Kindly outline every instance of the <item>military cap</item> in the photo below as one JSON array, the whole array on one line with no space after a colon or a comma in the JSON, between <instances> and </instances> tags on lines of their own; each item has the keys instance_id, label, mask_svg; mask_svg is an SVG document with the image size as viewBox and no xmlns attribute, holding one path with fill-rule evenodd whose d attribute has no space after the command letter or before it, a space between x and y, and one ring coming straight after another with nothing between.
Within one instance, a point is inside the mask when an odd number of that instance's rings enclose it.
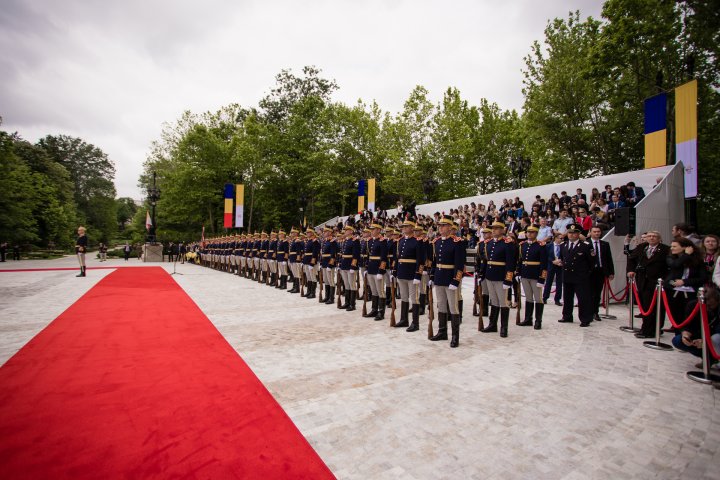
<instances>
[{"instance_id":1,"label":"military cap","mask_svg":"<svg viewBox=\"0 0 720 480\"><path fill-rule=\"evenodd\" d=\"M333 228L329 226L325 226L323 229L324 232L332 232L333 230Z\"/></svg>"},{"instance_id":2,"label":"military cap","mask_svg":"<svg viewBox=\"0 0 720 480\"><path fill-rule=\"evenodd\" d=\"M381 229L383 228L382 225L381 225L377 223L372 223L370 226L371 229Z\"/></svg>"},{"instance_id":3,"label":"military cap","mask_svg":"<svg viewBox=\"0 0 720 480\"><path fill-rule=\"evenodd\" d=\"M492 231L492 229L486 226L487 227L483 227L481 231L483 232L481 233L491 233Z\"/></svg>"},{"instance_id":4,"label":"military cap","mask_svg":"<svg viewBox=\"0 0 720 480\"><path fill-rule=\"evenodd\" d=\"M582 233L582 229L577 225L576 224L572 224L567 227L567 233Z\"/></svg>"},{"instance_id":5,"label":"military cap","mask_svg":"<svg viewBox=\"0 0 720 480\"><path fill-rule=\"evenodd\" d=\"M438 221L438 225L442 225L444 224L449 225L453 225L454 224L454 220L452 216L450 215L443 215L441 219Z\"/></svg>"},{"instance_id":6,"label":"military cap","mask_svg":"<svg viewBox=\"0 0 720 480\"><path fill-rule=\"evenodd\" d=\"M531 225L526 228L526 232L539 232L539 228L538 227L534 225Z\"/></svg>"},{"instance_id":7,"label":"military cap","mask_svg":"<svg viewBox=\"0 0 720 480\"><path fill-rule=\"evenodd\" d=\"M291 228L290 233L300 233L298 229L297 230L294 226L292 227Z\"/></svg>"},{"instance_id":8,"label":"military cap","mask_svg":"<svg viewBox=\"0 0 720 480\"><path fill-rule=\"evenodd\" d=\"M353 226L349 225L346 225L344 228L344 230L348 230L353 231L355 230Z\"/></svg>"},{"instance_id":9,"label":"military cap","mask_svg":"<svg viewBox=\"0 0 720 480\"><path fill-rule=\"evenodd\" d=\"M278 233L278 234L282 235L286 235L286 232L282 229L280 229Z\"/></svg>"},{"instance_id":10,"label":"military cap","mask_svg":"<svg viewBox=\"0 0 720 480\"><path fill-rule=\"evenodd\" d=\"M501 228L505 229L506 227L507 226L503 223L498 221L496 221L491 224L491 228Z\"/></svg>"},{"instance_id":11,"label":"military cap","mask_svg":"<svg viewBox=\"0 0 720 480\"><path fill-rule=\"evenodd\" d=\"M400 226L403 227L409 226L414 228L416 225L415 223L408 219L407 219L403 221Z\"/></svg>"}]
</instances>

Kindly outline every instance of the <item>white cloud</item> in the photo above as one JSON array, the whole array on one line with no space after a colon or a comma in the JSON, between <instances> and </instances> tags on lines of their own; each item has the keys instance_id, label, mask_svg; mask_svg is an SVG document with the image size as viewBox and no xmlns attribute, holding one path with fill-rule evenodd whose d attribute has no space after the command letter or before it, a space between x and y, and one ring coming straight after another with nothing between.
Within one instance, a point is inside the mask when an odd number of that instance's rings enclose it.
<instances>
[{"instance_id":1,"label":"white cloud","mask_svg":"<svg viewBox=\"0 0 720 480\"><path fill-rule=\"evenodd\" d=\"M560 0L537 1L386 1L372 0L345 2L324 0L306 1L197 2L179 1L144 2L37 1L9 0L0 11L0 25L2 29L0 67L0 108L5 130L16 131L31 142L47 134L66 134L80 137L104 150L116 164L118 195L140 198L136 183L151 142L159 136L163 122L173 122L186 109L201 113L232 102L254 106L273 85L275 75L284 67L298 71L305 65L315 65L341 86L335 98L346 103L376 100L384 110L399 111L412 88L420 83L430 90L433 101L438 101L447 87L455 85L472 104L484 97L504 108L521 109L521 67L533 40L541 40L548 18L566 17L569 10L579 9L583 15L599 16L601 0L577 0L572 6Z\"/></svg>"}]
</instances>

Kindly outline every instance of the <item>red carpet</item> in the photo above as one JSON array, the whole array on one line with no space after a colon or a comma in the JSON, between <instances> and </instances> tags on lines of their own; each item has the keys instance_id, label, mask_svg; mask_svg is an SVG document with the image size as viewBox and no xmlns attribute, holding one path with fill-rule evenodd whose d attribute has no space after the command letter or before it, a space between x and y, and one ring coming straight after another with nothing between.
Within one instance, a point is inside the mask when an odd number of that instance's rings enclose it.
<instances>
[{"instance_id":1,"label":"red carpet","mask_svg":"<svg viewBox=\"0 0 720 480\"><path fill-rule=\"evenodd\" d=\"M104 479L127 478L226 479L247 478L278 479L326 479L334 476L258 379L194 303L164 270L157 268L121 268L106 277L26 345L0 369L0 478L5 479Z\"/></svg>"}]
</instances>

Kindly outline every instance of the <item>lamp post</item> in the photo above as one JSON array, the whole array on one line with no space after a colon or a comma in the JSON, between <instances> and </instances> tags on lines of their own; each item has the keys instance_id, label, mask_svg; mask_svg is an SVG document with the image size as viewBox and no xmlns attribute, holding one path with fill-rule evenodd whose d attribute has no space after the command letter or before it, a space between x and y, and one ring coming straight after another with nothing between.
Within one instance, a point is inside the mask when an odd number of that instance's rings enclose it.
<instances>
[{"instance_id":1,"label":"lamp post","mask_svg":"<svg viewBox=\"0 0 720 480\"><path fill-rule=\"evenodd\" d=\"M528 157L518 156L510 159L509 164L512 172L516 174L516 178L513 179L512 184L513 189L523 189L523 179L530 169L531 161Z\"/></svg>"},{"instance_id":2,"label":"lamp post","mask_svg":"<svg viewBox=\"0 0 720 480\"><path fill-rule=\"evenodd\" d=\"M148 243L156 243L156 206L157 202L160 198L160 190L156 184L156 172L153 172L153 182L152 187L149 187L147 191L148 193L148 198L150 201L152 208L152 225L148 233L147 240Z\"/></svg>"}]
</instances>

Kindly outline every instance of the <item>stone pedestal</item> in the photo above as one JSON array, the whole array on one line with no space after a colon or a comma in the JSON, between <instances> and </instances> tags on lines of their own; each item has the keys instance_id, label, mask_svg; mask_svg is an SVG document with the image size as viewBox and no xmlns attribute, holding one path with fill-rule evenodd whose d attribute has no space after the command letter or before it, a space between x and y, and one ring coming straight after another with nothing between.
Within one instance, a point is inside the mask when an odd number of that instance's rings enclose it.
<instances>
[{"instance_id":1,"label":"stone pedestal","mask_svg":"<svg viewBox=\"0 0 720 480\"><path fill-rule=\"evenodd\" d=\"M163 262L163 246L160 244L152 244L146 243L143 247L143 262Z\"/></svg>"}]
</instances>

